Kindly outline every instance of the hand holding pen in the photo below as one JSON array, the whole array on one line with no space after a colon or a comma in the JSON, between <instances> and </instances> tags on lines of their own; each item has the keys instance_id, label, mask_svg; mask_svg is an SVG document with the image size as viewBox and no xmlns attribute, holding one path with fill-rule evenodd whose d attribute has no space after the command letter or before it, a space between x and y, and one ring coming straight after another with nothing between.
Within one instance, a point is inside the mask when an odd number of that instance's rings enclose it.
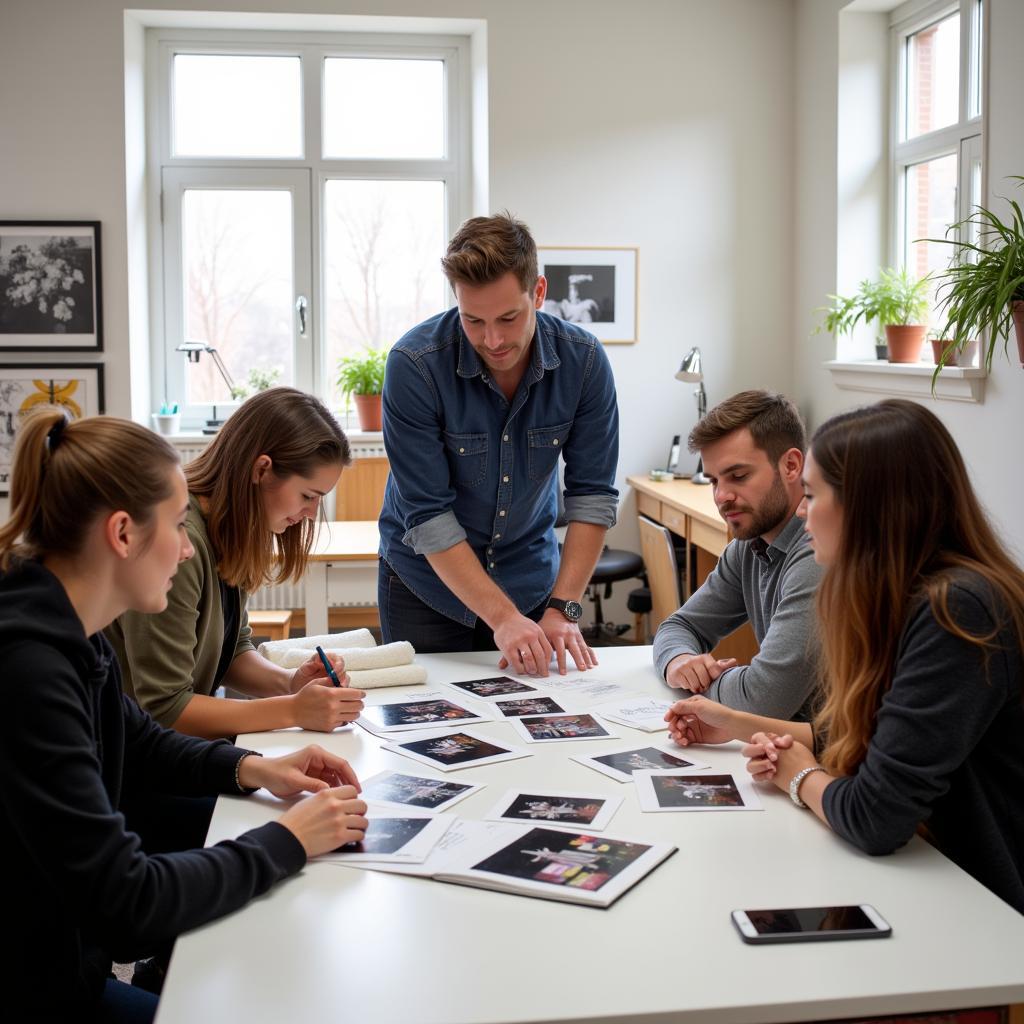
<instances>
[{"instance_id":1,"label":"hand holding pen","mask_svg":"<svg viewBox=\"0 0 1024 1024\"><path fill-rule=\"evenodd\" d=\"M319 647L316 652L294 672L292 682L292 698L294 724L310 730L331 731L338 726L354 721L363 709L364 691L349 687L343 659L336 656L329 656Z\"/></svg>"}]
</instances>

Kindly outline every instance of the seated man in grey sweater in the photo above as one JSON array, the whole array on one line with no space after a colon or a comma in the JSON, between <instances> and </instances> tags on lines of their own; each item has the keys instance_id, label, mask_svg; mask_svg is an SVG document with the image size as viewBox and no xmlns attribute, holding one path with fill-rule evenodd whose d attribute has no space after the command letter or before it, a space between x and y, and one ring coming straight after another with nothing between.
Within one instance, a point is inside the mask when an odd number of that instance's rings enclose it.
<instances>
[{"instance_id":1,"label":"seated man in grey sweater","mask_svg":"<svg viewBox=\"0 0 1024 1024\"><path fill-rule=\"evenodd\" d=\"M654 644L654 663L670 687L704 695L733 708L776 718L807 719L814 702L817 642L814 633L814 594L821 575L796 510L803 497L801 480L807 436L796 407L784 396L758 389L739 393L713 408L695 427L688 439L689 450L701 454L704 472L711 478L716 504L734 537L700 589L658 628ZM738 665L734 659L717 659L710 653L720 640L749 620L761 650L748 665Z\"/></svg>"}]
</instances>

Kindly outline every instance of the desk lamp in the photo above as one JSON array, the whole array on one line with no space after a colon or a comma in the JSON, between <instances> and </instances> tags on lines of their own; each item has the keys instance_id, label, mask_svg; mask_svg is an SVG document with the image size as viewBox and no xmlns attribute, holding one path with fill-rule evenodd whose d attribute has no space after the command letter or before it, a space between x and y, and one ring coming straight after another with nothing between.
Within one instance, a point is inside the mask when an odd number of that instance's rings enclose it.
<instances>
[{"instance_id":1,"label":"desk lamp","mask_svg":"<svg viewBox=\"0 0 1024 1024\"><path fill-rule=\"evenodd\" d=\"M693 346L684 357L679 370L675 375L676 379L686 382L698 383L698 386L694 393L697 402L698 414L698 420L703 419L707 411L707 405L706 394L703 381L702 360L699 348ZM691 479L694 484L707 484L711 482L703 472L702 459L699 459L697 469Z\"/></svg>"},{"instance_id":2,"label":"desk lamp","mask_svg":"<svg viewBox=\"0 0 1024 1024\"><path fill-rule=\"evenodd\" d=\"M177 346L176 351L185 353L188 361L197 365L203 352L210 354L221 376L229 388L229 394L233 391L235 384L222 359L215 348L202 341L188 340ZM203 430L203 434L215 434L223 424L224 420L218 419L216 404L213 402L213 417L207 420Z\"/></svg>"}]
</instances>

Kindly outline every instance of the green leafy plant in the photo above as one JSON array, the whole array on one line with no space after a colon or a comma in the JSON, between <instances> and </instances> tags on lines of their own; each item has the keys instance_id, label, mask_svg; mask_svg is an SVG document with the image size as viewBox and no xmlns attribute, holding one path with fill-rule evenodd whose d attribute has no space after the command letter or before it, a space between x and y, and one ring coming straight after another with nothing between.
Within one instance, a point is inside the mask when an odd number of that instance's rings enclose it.
<instances>
[{"instance_id":1,"label":"green leafy plant","mask_svg":"<svg viewBox=\"0 0 1024 1024\"><path fill-rule=\"evenodd\" d=\"M828 295L831 305L822 309L825 315L816 332L826 331L836 334L849 334L861 320L867 323L877 322L878 326L921 324L926 322L929 310L928 288L931 277L915 278L904 268L885 268L880 270L877 280L862 280L852 296Z\"/></svg>"},{"instance_id":2,"label":"green leafy plant","mask_svg":"<svg viewBox=\"0 0 1024 1024\"><path fill-rule=\"evenodd\" d=\"M267 390L275 386L279 381L281 374L280 368L266 369L252 368L249 372L246 382L242 384L236 384L231 387L231 397L236 400L243 400L251 394Z\"/></svg>"},{"instance_id":3,"label":"green leafy plant","mask_svg":"<svg viewBox=\"0 0 1024 1024\"><path fill-rule=\"evenodd\" d=\"M366 348L363 355L343 357L338 363L338 374L336 383L347 403L350 395L377 395L382 392L387 354L384 350Z\"/></svg>"},{"instance_id":4,"label":"green leafy plant","mask_svg":"<svg viewBox=\"0 0 1024 1024\"><path fill-rule=\"evenodd\" d=\"M940 276L939 311L945 321L941 334L954 343L945 350L961 352L974 339L987 332L987 342L984 353L984 367L990 372L996 343L1002 336L1005 351L1009 341L1013 302L1024 301L1024 217L1019 203L1010 199L1011 218L1007 221L983 206L975 206L972 214L948 230L957 237L927 240L955 247L951 264ZM1015 180L1024 185L1024 176L1011 176Z\"/></svg>"}]
</instances>

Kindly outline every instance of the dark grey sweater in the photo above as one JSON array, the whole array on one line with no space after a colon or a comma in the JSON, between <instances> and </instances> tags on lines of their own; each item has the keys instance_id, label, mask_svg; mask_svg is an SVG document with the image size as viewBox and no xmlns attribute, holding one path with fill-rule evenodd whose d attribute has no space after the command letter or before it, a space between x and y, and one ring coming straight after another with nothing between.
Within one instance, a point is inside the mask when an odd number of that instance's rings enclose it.
<instances>
[{"instance_id":1,"label":"dark grey sweater","mask_svg":"<svg viewBox=\"0 0 1024 1024\"><path fill-rule=\"evenodd\" d=\"M1020 912L1024 911L1024 654L1011 628L1005 622L987 660L979 648L943 630L926 600L913 610L900 642L892 685L882 702L866 758L854 775L832 782L824 792L824 813L834 831L869 854L887 854L906 843L924 821L934 843L942 852ZM985 580L964 572L950 590L949 604L955 620L972 634L987 633L995 626L997 605Z\"/></svg>"}]
</instances>

